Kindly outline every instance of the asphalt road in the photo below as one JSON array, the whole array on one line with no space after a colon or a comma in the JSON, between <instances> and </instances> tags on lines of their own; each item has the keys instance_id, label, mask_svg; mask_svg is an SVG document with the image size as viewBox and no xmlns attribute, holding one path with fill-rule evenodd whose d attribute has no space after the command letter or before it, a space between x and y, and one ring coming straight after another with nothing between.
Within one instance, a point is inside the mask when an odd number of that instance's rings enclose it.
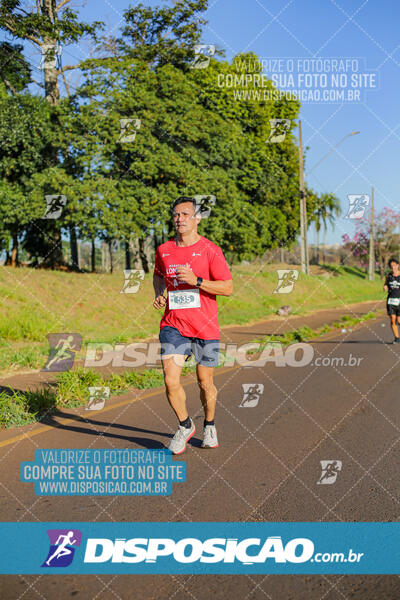
<instances>
[{"instance_id":1,"label":"asphalt road","mask_svg":"<svg viewBox=\"0 0 400 600\"><path fill-rule=\"evenodd\" d=\"M175 485L171 497L39 497L34 495L33 484L19 482L19 465L22 460L33 460L35 448L160 448L167 445L177 426L162 389L131 393L111 401L103 411L94 413L57 414L51 422L0 433L0 521L350 521L396 521L399 516L399 427L400 347L388 344L392 337L386 318L379 318L346 333L339 333L312 342L314 357L310 365L299 367L268 365L217 370L215 381L219 390L217 420L220 447L215 450L201 450L202 417L196 382L192 379L184 379L189 409L198 429L185 454L174 460L186 460L187 482ZM212 596L218 599L269 600L397 600L400 596L400 578L396 576L277 576L170 576L48 576L0 576L0 597L5 600L30 599L81 599L207 600ZM342 461L342 468L334 485L318 485L321 460ZM242 385L248 383L265 385L256 407L239 406L243 399ZM350 354L357 361L353 366L348 366Z\"/></svg>"}]
</instances>

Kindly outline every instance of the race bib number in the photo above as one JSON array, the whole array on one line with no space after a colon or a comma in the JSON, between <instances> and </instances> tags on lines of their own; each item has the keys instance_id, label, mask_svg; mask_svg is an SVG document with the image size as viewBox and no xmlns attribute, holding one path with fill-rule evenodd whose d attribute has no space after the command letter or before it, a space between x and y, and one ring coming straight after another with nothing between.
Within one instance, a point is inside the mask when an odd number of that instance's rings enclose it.
<instances>
[{"instance_id":1,"label":"race bib number","mask_svg":"<svg viewBox=\"0 0 400 600\"><path fill-rule=\"evenodd\" d=\"M190 289L188 290L182 290L170 291L168 292L169 302L169 310L175 309L198 308L201 306L200 299L200 294L199 289Z\"/></svg>"},{"instance_id":2,"label":"race bib number","mask_svg":"<svg viewBox=\"0 0 400 600\"><path fill-rule=\"evenodd\" d=\"M400 302L400 298L388 298L388 304L395 306L399 306Z\"/></svg>"}]
</instances>

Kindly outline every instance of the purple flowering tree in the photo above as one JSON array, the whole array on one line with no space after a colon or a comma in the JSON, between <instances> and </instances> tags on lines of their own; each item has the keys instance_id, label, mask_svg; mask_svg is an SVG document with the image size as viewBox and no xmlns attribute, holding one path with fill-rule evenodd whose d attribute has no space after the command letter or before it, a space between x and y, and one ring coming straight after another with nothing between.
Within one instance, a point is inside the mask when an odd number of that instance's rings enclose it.
<instances>
[{"instance_id":1,"label":"purple flowering tree","mask_svg":"<svg viewBox=\"0 0 400 600\"><path fill-rule=\"evenodd\" d=\"M398 256L400 248L400 235L396 232L400 223L400 214L386 207L379 213L375 214L375 263L382 279L385 273L385 269L387 262L392 255ZM371 228L370 215L369 218L361 220L357 222L355 234L352 239L348 234L342 236L344 248L355 258L363 269L367 272L369 261L369 248Z\"/></svg>"}]
</instances>

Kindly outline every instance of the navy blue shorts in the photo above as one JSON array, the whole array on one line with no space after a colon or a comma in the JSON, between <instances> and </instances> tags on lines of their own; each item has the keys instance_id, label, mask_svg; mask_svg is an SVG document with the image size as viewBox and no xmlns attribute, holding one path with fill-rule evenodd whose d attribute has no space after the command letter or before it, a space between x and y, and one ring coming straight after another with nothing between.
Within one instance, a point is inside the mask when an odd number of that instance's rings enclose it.
<instances>
[{"instance_id":1,"label":"navy blue shorts","mask_svg":"<svg viewBox=\"0 0 400 600\"><path fill-rule=\"evenodd\" d=\"M190 356L193 351L197 363L204 366L214 367L218 366L219 346L219 340L206 340L199 338L182 336L176 328L169 326L165 326L160 330L159 338L161 345L161 355L178 354Z\"/></svg>"}]
</instances>

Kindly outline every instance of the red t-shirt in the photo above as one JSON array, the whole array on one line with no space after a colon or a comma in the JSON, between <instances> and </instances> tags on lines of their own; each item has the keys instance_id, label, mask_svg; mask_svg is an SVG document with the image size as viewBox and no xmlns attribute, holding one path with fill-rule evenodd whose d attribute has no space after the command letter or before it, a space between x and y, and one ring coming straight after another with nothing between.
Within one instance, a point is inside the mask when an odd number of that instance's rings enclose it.
<instances>
[{"instance_id":1,"label":"red t-shirt","mask_svg":"<svg viewBox=\"0 0 400 600\"><path fill-rule=\"evenodd\" d=\"M231 280L232 276L225 258L221 249L205 237L201 236L200 240L191 246L177 246L173 239L157 247L154 274L164 278L167 291L194 289L195 286L184 283L179 283L175 276L177 266L184 266L188 263L196 276L201 277L206 280ZM168 300L160 325L161 328L168 326L175 327L184 337L197 337L203 339L215 340L220 338L220 333L217 315L217 306L216 295L200 290L200 302L201 306L196 308L170 309Z\"/></svg>"}]
</instances>

